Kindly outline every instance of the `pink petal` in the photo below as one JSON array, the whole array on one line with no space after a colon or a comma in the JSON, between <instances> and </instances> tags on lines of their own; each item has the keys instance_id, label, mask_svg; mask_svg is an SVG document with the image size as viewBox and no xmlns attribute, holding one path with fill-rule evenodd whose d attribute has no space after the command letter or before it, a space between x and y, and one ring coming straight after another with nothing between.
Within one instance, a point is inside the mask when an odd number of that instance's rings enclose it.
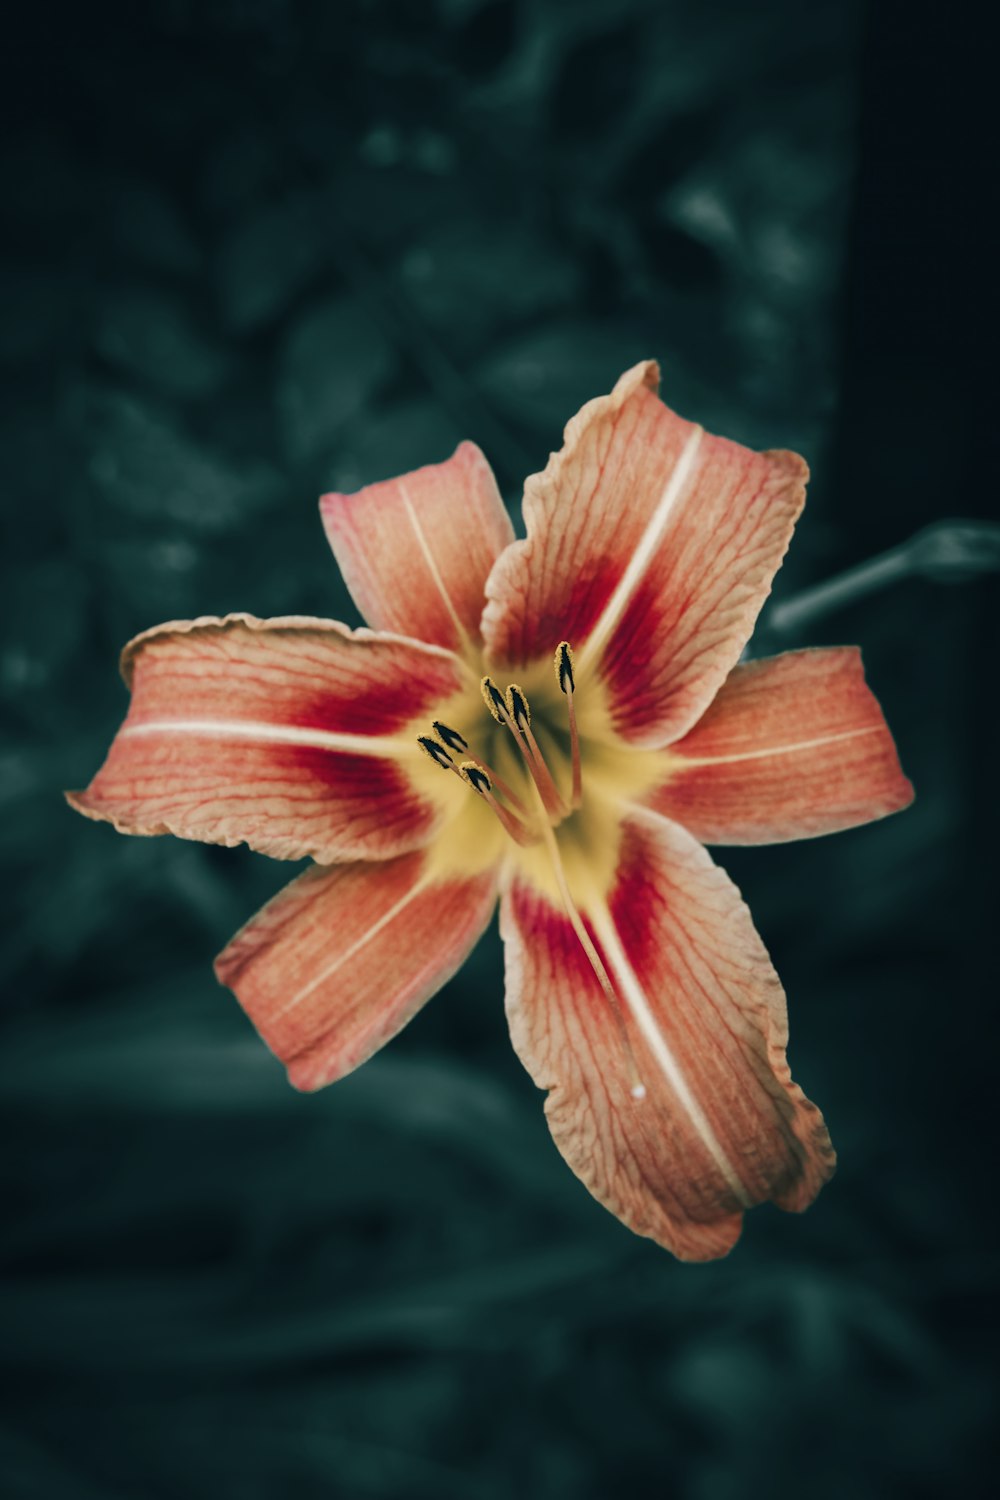
<instances>
[{"instance_id":1,"label":"pink petal","mask_svg":"<svg viewBox=\"0 0 1000 1500\"><path fill-rule=\"evenodd\" d=\"M740 655L783 556L804 497L807 466L793 453L759 453L703 432L668 409L656 398L657 365L645 362L623 375L611 395L588 403L566 428L564 447L542 473L527 480L524 507L528 536L503 554L489 577L483 627L487 653L499 664L514 667L549 655L561 639L569 640L576 653L578 685L594 672L606 679L615 729L639 743L659 746L684 733L700 717Z\"/></svg>"},{"instance_id":2,"label":"pink petal","mask_svg":"<svg viewBox=\"0 0 1000 1500\"><path fill-rule=\"evenodd\" d=\"M387 862L350 864L330 869L314 866L278 894L230 943L215 963L218 980L232 988L268 1046L287 1066L291 1083L303 1090L315 1090L352 1071L397 1033L462 964L487 925L497 900L493 871L470 878L430 879L425 853L414 853Z\"/></svg>"},{"instance_id":3,"label":"pink petal","mask_svg":"<svg viewBox=\"0 0 1000 1500\"><path fill-rule=\"evenodd\" d=\"M103 766L86 791L68 794L71 804L87 816L112 822L121 832L165 834L230 845L242 842L277 858L384 858L427 843L437 823L434 809L417 793L406 772L420 754L411 732L414 715L433 716L435 706L462 686L458 663L449 652L320 620L287 618L263 621L236 615L162 626L137 637L124 652L121 666L133 694L129 711Z\"/></svg>"},{"instance_id":4,"label":"pink petal","mask_svg":"<svg viewBox=\"0 0 1000 1500\"><path fill-rule=\"evenodd\" d=\"M768 843L826 834L867 822L904 808L913 800L913 788L900 768L895 746L877 701L865 683L860 653L856 647L797 651L735 667L704 716L686 736L670 748L671 774L649 800L651 806L682 823L702 842L728 844Z\"/></svg>"},{"instance_id":5,"label":"pink petal","mask_svg":"<svg viewBox=\"0 0 1000 1500\"><path fill-rule=\"evenodd\" d=\"M635 1100L618 1025L566 917L520 880L505 895L500 926L506 944L509 1018L514 1047L538 1085L550 1091L545 1110L558 1149L595 1197L637 1233L650 1236L682 1259L708 1259L725 1254L739 1235L744 1208L771 1199L784 1209L802 1210L833 1171L834 1158L822 1117L791 1080L785 1057L787 1022L782 988L739 893L698 842L682 829L651 813L625 823L617 878L607 906L592 908L586 922L621 999L627 1033L647 1096Z\"/></svg>"},{"instance_id":6,"label":"pink petal","mask_svg":"<svg viewBox=\"0 0 1000 1500\"><path fill-rule=\"evenodd\" d=\"M449 460L360 490L354 494L326 493L319 502L326 533L354 601L370 625L460 651L479 644L484 585L495 560L513 538L513 530L488 463L476 445L464 441Z\"/></svg>"}]
</instances>

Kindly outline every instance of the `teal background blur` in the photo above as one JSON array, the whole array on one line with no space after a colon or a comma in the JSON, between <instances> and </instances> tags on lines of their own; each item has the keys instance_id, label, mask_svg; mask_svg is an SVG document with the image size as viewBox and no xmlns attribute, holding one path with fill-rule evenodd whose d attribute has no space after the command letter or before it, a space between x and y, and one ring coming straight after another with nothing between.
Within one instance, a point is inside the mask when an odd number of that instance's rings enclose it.
<instances>
[{"instance_id":1,"label":"teal background blur","mask_svg":"<svg viewBox=\"0 0 1000 1500\"><path fill-rule=\"evenodd\" d=\"M86 6L44 2L5 19L2 79L3 638L0 653L3 945L0 1494L13 1500L425 1500L606 1500L624 1492L723 1500L988 1494L995 1408L997 1067L994 858L996 534L946 531L893 555L897 581L868 591L850 579L825 612L805 593L947 517L995 517L994 346L986 326L989 92L971 9L733 0L439 0L321 5L317 0L168 0ZM319 530L315 497L444 457L462 436L484 446L512 506L578 406L648 354L661 358L666 398L686 414L751 444L798 447L815 469L810 503L753 650L858 641L919 795L914 809L883 824L798 846L719 853L745 893L789 992L794 1072L825 1112L842 1159L839 1174L804 1218L757 1210L728 1261L687 1268L625 1230L587 1196L550 1145L538 1096L508 1048L496 934L386 1054L319 1097L298 1097L210 970L213 954L292 871L245 852L125 838L71 815L59 794L90 779L126 706L115 657L128 636L161 620L234 610L356 618Z\"/></svg>"}]
</instances>

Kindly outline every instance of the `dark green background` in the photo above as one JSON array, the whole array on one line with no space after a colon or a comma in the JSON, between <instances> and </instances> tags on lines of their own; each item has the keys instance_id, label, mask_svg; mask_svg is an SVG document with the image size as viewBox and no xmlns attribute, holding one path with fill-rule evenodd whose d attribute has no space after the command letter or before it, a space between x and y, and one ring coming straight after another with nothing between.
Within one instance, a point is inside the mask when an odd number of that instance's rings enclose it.
<instances>
[{"instance_id":1,"label":"dark green background","mask_svg":"<svg viewBox=\"0 0 1000 1500\"><path fill-rule=\"evenodd\" d=\"M662 359L667 398L687 415L750 443L801 448L816 471L811 501L774 597L777 606L947 517L995 513L993 347L984 325L990 97L971 8L678 0L464 0L326 5L289 0L147 0L147 4L39 5L5 19L2 280L4 542L0 847L4 864L0 1494L13 1500L269 1500L279 1497L609 1500L621 1493L706 1499L985 1494L994 1403L997 1002L992 874L996 594L988 535L942 534L901 557L911 576L828 610L765 616L755 650L858 641L919 795L906 815L828 841L720 855L745 892L789 991L795 1075L824 1108L843 1164L805 1218L757 1210L727 1262L685 1268L595 1206L550 1146L538 1097L506 1043L496 935L385 1055L319 1097L298 1097L210 970L214 952L291 871L243 851L121 838L68 812L59 789L87 782L126 706L115 657L128 636L160 620L233 610L356 618L321 536L315 496L444 457L461 436L482 443L513 506L576 408L644 354Z\"/></svg>"}]
</instances>

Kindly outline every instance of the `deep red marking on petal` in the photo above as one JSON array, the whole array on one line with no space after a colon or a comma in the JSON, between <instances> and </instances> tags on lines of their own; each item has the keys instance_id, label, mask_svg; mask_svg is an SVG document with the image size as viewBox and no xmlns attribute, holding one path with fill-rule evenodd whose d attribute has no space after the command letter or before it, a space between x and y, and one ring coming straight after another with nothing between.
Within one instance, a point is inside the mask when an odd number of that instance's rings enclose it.
<instances>
[{"instance_id":1,"label":"deep red marking on petal","mask_svg":"<svg viewBox=\"0 0 1000 1500\"><path fill-rule=\"evenodd\" d=\"M596 568L590 566L578 570L573 576L572 592L566 603L551 610L543 610L537 619L532 621L531 640L521 646L521 656L527 658L531 653L547 654L555 650L560 641L567 638L582 644L599 620L619 580L610 566Z\"/></svg>"},{"instance_id":2,"label":"deep red marking on petal","mask_svg":"<svg viewBox=\"0 0 1000 1500\"><path fill-rule=\"evenodd\" d=\"M318 783L343 791L350 790L369 795L396 795L407 790L405 778L393 763L379 757L346 754L299 746L269 746L267 750L267 761L277 780L282 779L282 773L294 772L308 777L306 784L310 790Z\"/></svg>"},{"instance_id":3,"label":"deep red marking on petal","mask_svg":"<svg viewBox=\"0 0 1000 1500\"><path fill-rule=\"evenodd\" d=\"M295 857L295 846L324 863L347 857L382 857L431 834L437 816L432 806L421 799L400 766L384 758L327 751L306 746L265 744L197 736L166 735L118 739L106 763L81 800L94 814L108 817L130 831L175 831L189 837L228 842L241 840L282 857Z\"/></svg>"},{"instance_id":4,"label":"deep red marking on petal","mask_svg":"<svg viewBox=\"0 0 1000 1500\"><path fill-rule=\"evenodd\" d=\"M561 974L574 981L573 990L574 1002L602 1015L608 1011L609 1003L569 919L529 886L518 883L514 888L513 897L518 923L523 933L530 934L532 941L544 945L553 967ZM584 916L584 925L602 961L607 969L607 959L599 940Z\"/></svg>"},{"instance_id":5,"label":"deep red marking on petal","mask_svg":"<svg viewBox=\"0 0 1000 1500\"><path fill-rule=\"evenodd\" d=\"M439 699L422 691L416 683L411 690L409 685L394 696L381 685L375 685L366 691L338 694L318 692L301 698L278 717L270 718L266 721L324 732L390 736L424 708L431 710Z\"/></svg>"},{"instance_id":6,"label":"deep red marking on petal","mask_svg":"<svg viewBox=\"0 0 1000 1500\"><path fill-rule=\"evenodd\" d=\"M656 887L644 868L642 839L632 824L626 823L622 829L618 870L609 901L611 916L633 968L640 973L648 968L650 960L655 958L654 944L656 938L653 916Z\"/></svg>"},{"instance_id":7,"label":"deep red marking on petal","mask_svg":"<svg viewBox=\"0 0 1000 1500\"><path fill-rule=\"evenodd\" d=\"M371 735L391 735L419 713L432 711L458 685L452 664L429 658L426 669L410 674L397 670L379 676L374 660L370 678L355 670L350 676L317 667L316 672L261 663L234 666L222 663L214 670L187 671L160 667L154 689L136 695L131 716L132 723L171 718L235 718L272 725ZM425 664L417 657L417 669Z\"/></svg>"},{"instance_id":8,"label":"deep red marking on petal","mask_svg":"<svg viewBox=\"0 0 1000 1500\"><path fill-rule=\"evenodd\" d=\"M641 725L653 714L662 702L662 692L649 671L650 647L668 629L675 629L689 607L688 600L675 597L668 602L657 585L646 579L637 589L604 653L604 676L613 686L612 712L616 728L626 729L633 721Z\"/></svg>"}]
</instances>

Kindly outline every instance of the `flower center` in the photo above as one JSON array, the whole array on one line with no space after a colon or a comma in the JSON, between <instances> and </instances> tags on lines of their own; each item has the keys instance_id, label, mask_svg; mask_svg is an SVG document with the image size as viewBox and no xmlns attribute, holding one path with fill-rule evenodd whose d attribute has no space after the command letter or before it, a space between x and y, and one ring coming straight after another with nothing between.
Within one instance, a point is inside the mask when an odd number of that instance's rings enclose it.
<instances>
[{"instance_id":1,"label":"flower center","mask_svg":"<svg viewBox=\"0 0 1000 1500\"><path fill-rule=\"evenodd\" d=\"M534 732L528 697L520 685L511 682L503 693L490 676L481 678L481 693L488 712L504 733L495 749L514 758L524 792L523 798L496 769L496 756L470 758L468 741L460 731L439 720L432 724L433 733L418 736L419 747L440 768L458 775L488 807L513 843L523 850L539 844L557 889L561 903L616 1020L634 1098L643 1099L645 1092L625 1026L621 1002L603 961L587 929L570 885L554 830L582 805L583 787L579 731L576 718L574 661L570 643L560 642L553 661L556 681L566 707L561 739L569 741L569 776L558 764L557 727L549 723L546 740L551 746L548 759Z\"/></svg>"},{"instance_id":2,"label":"flower center","mask_svg":"<svg viewBox=\"0 0 1000 1500\"><path fill-rule=\"evenodd\" d=\"M646 1093L627 1033L622 1002L587 924L588 913L604 907L614 884L624 809L664 778L664 752L630 747L615 731L600 680L588 676L577 705L578 675L571 647L565 640L557 646L551 668L542 661L525 666L522 683L527 683L538 713L534 717L525 686L510 682L503 691L491 676L482 677L479 688L489 717L471 713L466 695L450 700L442 717L417 736L418 747L437 769L461 781L466 801L457 803L432 856L442 871L478 871L499 858L505 842L510 856L506 879L513 871L565 912L615 1020L635 1099ZM428 793L437 775L428 769Z\"/></svg>"},{"instance_id":3,"label":"flower center","mask_svg":"<svg viewBox=\"0 0 1000 1500\"><path fill-rule=\"evenodd\" d=\"M504 694L489 675L481 679L482 700L493 719L509 736L499 753L509 760L511 747L527 796L527 802L498 770L494 760L483 757L468 758L469 743L459 731L437 719L432 725L433 733L418 736L419 747L442 769L457 774L488 806L512 841L523 848L542 840L582 803L583 790L579 734L574 700L575 682L572 651L568 642L561 642L556 650L554 664L556 681L566 703L566 727L569 739L570 785L561 789L532 728L531 711L526 694L516 682L508 685Z\"/></svg>"}]
</instances>

